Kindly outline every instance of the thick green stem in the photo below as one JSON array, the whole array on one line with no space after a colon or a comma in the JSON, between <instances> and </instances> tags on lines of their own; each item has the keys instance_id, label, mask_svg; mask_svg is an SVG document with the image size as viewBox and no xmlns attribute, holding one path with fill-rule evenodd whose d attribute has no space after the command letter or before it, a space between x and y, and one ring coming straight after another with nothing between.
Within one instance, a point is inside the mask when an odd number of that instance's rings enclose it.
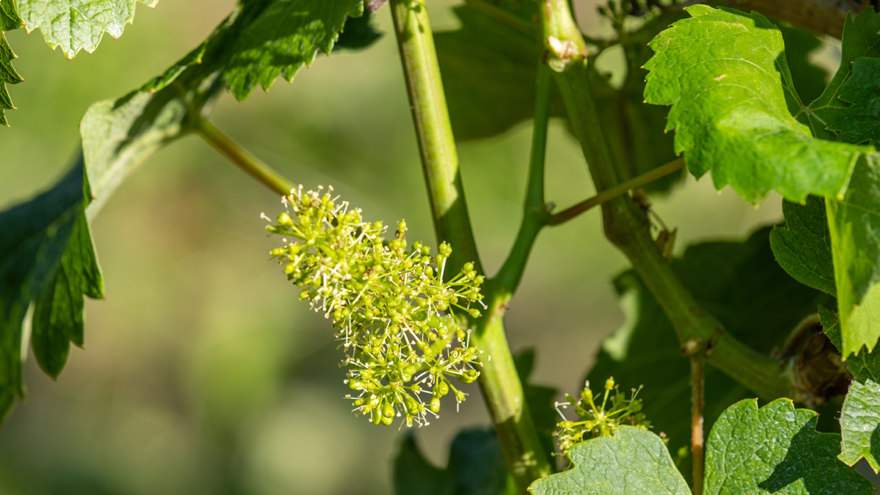
<instances>
[{"instance_id":1,"label":"thick green stem","mask_svg":"<svg viewBox=\"0 0 880 495\"><path fill-rule=\"evenodd\" d=\"M792 382L782 375L779 362L752 350L727 333L721 325L697 303L693 296L683 285L657 247L650 233L647 215L626 196L618 196L603 204L603 217L606 236L629 258L634 268L662 307L672 324L681 343L697 339L703 347L709 362L765 399L792 395ZM598 192L608 190L624 182L623 168L613 157L592 97L586 60L586 45L577 28L566 0L542 0L540 10L547 63L555 72L555 80L562 94L574 134L578 137Z\"/></svg>"},{"instance_id":2,"label":"thick green stem","mask_svg":"<svg viewBox=\"0 0 880 495\"><path fill-rule=\"evenodd\" d=\"M522 222L518 234L511 251L496 276L489 282L491 291L500 297L502 304L508 301L518 286L537 236L550 218L544 199L544 182L546 147L549 113L550 88L552 83L551 72L540 60L538 64L535 112L530 160Z\"/></svg>"},{"instance_id":3,"label":"thick green stem","mask_svg":"<svg viewBox=\"0 0 880 495\"><path fill-rule=\"evenodd\" d=\"M287 195L295 185L245 150L205 119L198 119L196 129L203 138L228 159L253 178L273 191L281 195Z\"/></svg>"},{"instance_id":4,"label":"thick green stem","mask_svg":"<svg viewBox=\"0 0 880 495\"><path fill-rule=\"evenodd\" d=\"M482 272L468 214L448 112L427 12L424 0L391 0L390 5L410 100L438 241L447 241L454 247L448 272L453 273L467 261L473 261L478 271ZM529 412L505 334L502 319L490 314L477 321L474 343L490 357L483 361L479 382L495 426L499 441L511 472L521 493L525 494L527 486L534 480L550 473L550 465Z\"/></svg>"},{"instance_id":5,"label":"thick green stem","mask_svg":"<svg viewBox=\"0 0 880 495\"><path fill-rule=\"evenodd\" d=\"M558 225L572 219L596 206L598 206L631 190L636 189L646 184L679 170L685 166L684 158L679 158L671 162L627 181L607 189L588 199L569 208L558 213L553 214L548 221L548 225Z\"/></svg>"}]
</instances>

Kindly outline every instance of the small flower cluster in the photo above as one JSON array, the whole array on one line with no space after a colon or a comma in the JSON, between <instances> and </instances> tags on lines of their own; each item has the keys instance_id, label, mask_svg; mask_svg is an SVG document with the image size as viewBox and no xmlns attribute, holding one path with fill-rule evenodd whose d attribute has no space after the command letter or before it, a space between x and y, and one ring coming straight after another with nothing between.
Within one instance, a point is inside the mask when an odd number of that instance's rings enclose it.
<instances>
[{"instance_id":1,"label":"small flower cluster","mask_svg":"<svg viewBox=\"0 0 880 495\"><path fill-rule=\"evenodd\" d=\"M448 243L440 244L438 255L431 257L429 247L417 241L407 250L405 221L400 221L394 239L386 242L383 236L388 229L382 222L368 223L362 219L361 210L350 208L347 202L337 203L330 191L305 191L300 187L281 199L287 210L266 228L269 232L283 236L285 245L270 251L291 281L301 288L300 299L310 301L311 308L331 319L346 356L341 363L349 368L345 382L357 395L346 395L355 405L354 412L366 415L373 424L391 425L396 417L402 417L407 426L428 424L427 413L438 415L440 398L451 392L459 404L467 395L454 387L449 379L453 377L465 384L477 379L481 351L470 345L469 332L458 328L454 318L456 309L465 311L475 318L481 316L475 305L483 305L480 287L485 278L477 275L472 263L466 263L460 273L444 283L444 270L452 249Z\"/></svg>"},{"instance_id":2,"label":"small flower cluster","mask_svg":"<svg viewBox=\"0 0 880 495\"><path fill-rule=\"evenodd\" d=\"M627 400L625 395L617 391L613 376L606 381L604 394L601 404L597 408L588 380L579 400L575 400L572 396L566 394L567 402L563 403L556 403L556 408L563 420L556 425L560 428L555 434L558 438L560 450L567 455L570 450L574 445L598 436L610 436L622 424L633 426L645 429L650 428L650 423L641 411L642 403L636 396L641 388L632 390L630 399ZM569 421L560 409L569 406L574 406L576 414L580 417L581 421ZM610 406L606 411L606 405Z\"/></svg>"}]
</instances>

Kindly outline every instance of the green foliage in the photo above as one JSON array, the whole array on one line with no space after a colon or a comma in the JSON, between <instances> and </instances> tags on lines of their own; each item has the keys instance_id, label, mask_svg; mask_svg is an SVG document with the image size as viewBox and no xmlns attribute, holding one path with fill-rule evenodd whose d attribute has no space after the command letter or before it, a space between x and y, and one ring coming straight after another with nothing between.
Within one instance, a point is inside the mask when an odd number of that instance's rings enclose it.
<instances>
[{"instance_id":1,"label":"green foliage","mask_svg":"<svg viewBox=\"0 0 880 495\"><path fill-rule=\"evenodd\" d=\"M0 296L0 421L4 418L12 406L15 397L24 398L21 370L21 361L27 349L28 337L23 335L28 307L33 304L32 340L37 361L48 374L56 377L66 362L70 342L81 346L83 342L83 296L103 298L103 284L84 211L91 198L91 192L80 162L54 187L31 200L0 213Z\"/></svg>"},{"instance_id":2,"label":"green foliage","mask_svg":"<svg viewBox=\"0 0 880 495\"><path fill-rule=\"evenodd\" d=\"M470 345L470 334L455 324L456 309L475 318L482 316L476 306L483 305L480 289L485 277L476 275L473 262L466 263L458 275L444 279L447 260L453 251L449 244L443 242L436 257L430 256L430 247L416 241L407 253L406 222L400 221L394 240L385 243L386 226L381 222L364 222L359 208L351 208L347 201L337 204L330 191L305 191L300 187L281 200L289 212L279 214L276 224L266 226L269 232L283 236L286 245L271 252L292 282L303 289L299 299L309 301L313 310L330 316L346 354L342 363L349 368L347 384L360 395L351 398L357 412L364 414L375 424L392 425L395 416L403 417L407 426L428 424L428 411L435 415L439 412L441 398L451 392L459 404L467 395L452 384L450 377L469 384L477 379L481 351ZM429 388L432 397L426 407L420 395ZM451 347L456 339L460 347ZM288 237L301 241L290 243Z\"/></svg>"},{"instance_id":3,"label":"green foliage","mask_svg":"<svg viewBox=\"0 0 880 495\"><path fill-rule=\"evenodd\" d=\"M708 495L727 493L762 493L811 494L871 494L874 490L872 484L837 459L840 442L840 435L816 432L815 428L818 415L812 411L794 408L790 400L779 399L759 408L756 400L745 400L732 405L718 420L710 433L706 446L706 470L704 493Z\"/></svg>"},{"instance_id":4,"label":"green foliage","mask_svg":"<svg viewBox=\"0 0 880 495\"><path fill-rule=\"evenodd\" d=\"M72 59L81 49L91 53L96 49L105 32L117 39L122 35L125 25L133 23L137 0L74 0L70 1L48 0L16 0L19 12L29 33L38 28L42 31L44 39L53 50L59 47L68 59ZM155 7L159 0L141 0L146 6Z\"/></svg>"},{"instance_id":5,"label":"green foliage","mask_svg":"<svg viewBox=\"0 0 880 495\"><path fill-rule=\"evenodd\" d=\"M832 257L831 238L826 217L825 202L820 198L810 195L804 205L783 201L783 209L786 225L774 227L770 237L770 244L776 259L789 275L804 284L832 295L836 295L834 268Z\"/></svg>"},{"instance_id":6,"label":"green foliage","mask_svg":"<svg viewBox=\"0 0 880 495\"><path fill-rule=\"evenodd\" d=\"M453 9L461 24L461 28L455 31L436 33L435 43L452 126L456 140L463 141L485 138L497 135L534 116L535 84L540 53L533 35L520 31L464 4ZM556 117L565 115L558 93L554 89L550 114Z\"/></svg>"},{"instance_id":7,"label":"green foliage","mask_svg":"<svg viewBox=\"0 0 880 495\"><path fill-rule=\"evenodd\" d=\"M837 100L851 104L840 111L835 119L828 123L827 130L834 131L838 134L837 138L843 142L859 144L866 143L876 147L880 142L880 132L877 128L880 105L878 101L877 88L880 83L880 59L874 58L859 58L852 62L850 75L840 88Z\"/></svg>"},{"instance_id":8,"label":"green foliage","mask_svg":"<svg viewBox=\"0 0 880 495\"><path fill-rule=\"evenodd\" d=\"M810 104L811 120L815 120L818 124L811 127L817 136L827 139L835 139L836 134L824 128L826 124L840 120L841 115L848 105L838 98L842 86L849 76L852 70L852 66L855 60L862 57L880 57L880 52L876 42L880 26L880 14L875 13L872 9L866 9L853 19L848 14L845 22L842 37L840 67L819 98Z\"/></svg>"},{"instance_id":9,"label":"green foliage","mask_svg":"<svg viewBox=\"0 0 880 495\"><path fill-rule=\"evenodd\" d=\"M870 353L864 352L856 356L851 356L847 361L847 366L853 377L852 384L844 402L840 415L840 424L842 437L840 459L851 466L864 457L876 472L880 469L880 395L880 353ZM839 320L836 314L821 306L819 312L822 325L827 335L839 349L841 345Z\"/></svg>"},{"instance_id":10,"label":"green foliage","mask_svg":"<svg viewBox=\"0 0 880 495\"><path fill-rule=\"evenodd\" d=\"M602 436L577 445L568 453L574 468L537 481L530 486L530 492L535 495L626 495L659 494L687 495L691 491L674 465L666 447L660 437L655 434L640 428L622 425L613 436Z\"/></svg>"},{"instance_id":11,"label":"green foliage","mask_svg":"<svg viewBox=\"0 0 880 495\"><path fill-rule=\"evenodd\" d=\"M880 468L880 380L880 369L875 369L875 379L855 380L845 400L840 419L842 435L841 450L839 459L851 466L864 457L876 473Z\"/></svg>"},{"instance_id":12,"label":"green foliage","mask_svg":"<svg viewBox=\"0 0 880 495\"><path fill-rule=\"evenodd\" d=\"M782 37L778 29L758 12L749 15L730 9L718 9L697 5L687 9L692 18L680 21L658 35L650 44L657 54L644 66L650 70L644 96L648 103L672 106L665 129L675 131L675 151L687 153L688 168L697 178L711 170L716 189L729 184L747 201L758 203L774 188L788 200L801 202L810 194L836 198L844 193L857 158L871 149L842 143L834 143L813 137L815 124L804 117L810 112L796 92L786 61Z\"/></svg>"},{"instance_id":13,"label":"green foliage","mask_svg":"<svg viewBox=\"0 0 880 495\"><path fill-rule=\"evenodd\" d=\"M831 298L794 281L777 265L770 248L770 228L756 232L745 242L710 242L688 247L681 258L673 260L673 269L683 283L704 307L734 336L760 352L769 353L773 348L781 345L794 327L806 316L815 312L817 304L830 302ZM587 379L594 382L613 375L618 382L630 386L644 386L639 396L655 432L663 432L668 436L670 449L673 453L690 442L690 372L688 360L683 357L672 325L656 300L634 272L628 271L615 278L615 283L626 318L624 326L604 341ZM748 389L717 369L707 365L705 372L704 424L709 428L729 404L752 395Z\"/></svg>"},{"instance_id":14,"label":"green foliage","mask_svg":"<svg viewBox=\"0 0 880 495\"><path fill-rule=\"evenodd\" d=\"M828 220L831 237L837 289L838 305L841 320L842 352L844 356L859 352L864 344L869 352L874 349L880 335L880 322L877 318L880 313L880 240L875 236L880 223L880 173L877 169L878 159L874 154L866 160L860 160L853 175L850 187L842 201L827 200Z\"/></svg>"},{"instance_id":15,"label":"green foliage","mask_svg":"<svg viewBox=\"0 0 880 495\"><path fill-rule=\"evenodd\" d=\"M23 79L12 66L12 60L17 58L9 46L4 34L0 31L0 125L4 125L8 126L8 122L5 116L5 110L15 109L7 88L6 84L16 84L22 82Z\"/></svg>"},{"instance_id":16,"label":"green foliage","mask_svg":"<svg viewBox=\"0 0 880 495\"><path fill-rule=\"evenodd\" d=\"M445 469L437 468L424 458L417 446L413 434L408 434L403 437L393 466L393 485L395 495L513 495L518 492L509 473L494 430L478 428L464 430L457 434L450 449L448 465Z\"/></svg>"},{"instance_id":17,"label":"green foliage","mask_svg":"<svg viewBox=\"0 0 880 495\"><path fill-rule=\"evenodd\" d=\"M224 72L227 87L238 100L244 100L258 84L267 91L280 75L290 83L302 65L311 65L320 50L329 55L347 16L357 17L363 14L363 0L329 0L318 2L308 0L264 1L267 5L241 32L226 54L228 60Z\"/></svg>"},{"instance_id":18,"label":"green foliage","mask_svg":"<svg viewBox=\"0 0 880 495\"><path fill-rule=\"evenodd\" d=\"M540 52L530 27L536 13L535 4L527 2L501 2L498 7L510 15L508 24L466 5L454 9L463 26L456 31L436 33L435 42L452 124L456 140L465 141L495 136L534 116L535 84ZM624 84L616 89L601 74L593 73L592 83L599 113L614 146L613 151L624 165L627 178L634 177L674 160L676 156L671 147L673 135L661 132L666 113L664 109L643 104L644 72L641 67L652 54L645 42L682 14L675 13L656 16L622 40L627 66ZM647 191L667 191L682 175L672 174L645 186ZM565 117L564 107L557 89L552 87L549 111L551 117Z\"/></svg>"},{"instance_id":19,"label":"green foliage","mask_svg":"<svg viewBox=\"0 0 880 495\"><path fill-rule=\"evenodd\" d=\"M757 400L743 400L729 407L713 426L707 441L703 493L707 495L734 494L761 494L782 493L796 495L872 494L875 490L872 484L838 459L840 435L815 431L818 414L812 411L794 408L790 399L778 399L758 409ZM662 440L654 434L638 428L623 426L614 436L597 438L577 445L570 451L574 469L536 481L529 489L536 495L613 494L661 493L686 494L690 493L684 480L676 469Z\"/></svg>"}]
</instances>

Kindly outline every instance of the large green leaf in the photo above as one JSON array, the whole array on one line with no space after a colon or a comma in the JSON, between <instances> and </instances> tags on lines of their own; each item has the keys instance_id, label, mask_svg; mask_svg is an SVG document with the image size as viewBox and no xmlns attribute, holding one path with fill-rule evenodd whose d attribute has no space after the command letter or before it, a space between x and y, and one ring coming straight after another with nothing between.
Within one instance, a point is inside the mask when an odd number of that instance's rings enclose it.
<instances>
[{"instance_id":1,"label":"large green leaf","mask_svg":"<svg viewBox=\"0 0 880 495\"><path fill-rule=\"evenodd\" d=\"M125 25L133 23L137 0L17 0L19 14L26 23L25 28L29 33L40 27L46 41L53 50L60 47L66 58L71 59L81 50L91 53L97 48L105 32L117 39L122 35ZM158 0L140 0L145 4L153 8Z\"/></svg>"},{"instance_id":2,"label":"large green leaf","mask_svg":"<svg viewBox=\"0 0 880 495\"><path fill-rule=\"evenodd\" d=\"M832 295L836 295L832 254L832 242L826 217L825 202L820 198L811 195L804 205L783 201L783 209L786 225L775 227L771 233L770 244L776 259L789 275L804 284Z\"/></svg>"},{"instance_id":3,"label":"large green leaf","mask_svg":"<svg viewBox=\"0 0 880 495\"><path fill-rule=\"evenodd\" d=\"M782 37L778 29L763 16L754 12L750 15L731 9L714 9L700 4L686 9L692 18L680 21L658 35L650 44L657 54L644 66L649 72L644 97L649 103L672 106L666 128L675 131L675 151L687 153L688 168L698 178L710 170L717 189L729 184L746 200L758 203L774 188L788 200L802 202L809 193L827 197L841 197L846 191L851 172L860 154L871 149L812 137L819 123L808 119L809 111L796 92L786 60Z\"/></svg>"},{"instance_id":4,"label":"large green leaf","mask_svg":"<svg viewBox=\"0 0 880 495\"><path fill-rule=\"evenodd\" d=\"M871 352L880 337L880 241L877 237L880 226L880 156L870 155L858 163L849 189L843 201L827 200L828 221L832 242L832 252L835 269L835 277L841 322L842 352L844 356L859 352L864 345Z\"/></svg>"},{"instance_id":5,"label":"large green leaf","mask_svg":"<svg viewBox=\"0 0 880 495\"><path fill-rule=\"evenodd\" d=\"M779 399L759 408L756 400L745 400L731 406L717 421L710 432L706 446L704 494L801 494L805 495L874 494L874 485L837 459L841 435L814 431L818 417L814 411L795 408L789 399Z\"/></svg>"},{"instance_id":6,"label":"large green leaf","mask_svg":"<svg viewBox=\"0 0 880 495\"><path fill-rule=\"evenodd\" d=\"M770 228L756 231L746 242L711 242L689 247L681 258L674 260L673 268L684 284L704 307L716 317L732 335L758 351L767 353L783 343L793 328L806 316L816 311L817 304L833 302L830 297L803 285L788 276L774 260L769 241ZM688 360L683 357L673 328L663 310L634 272L628 271L614 280L627 318L623 327L603 342L595 364L587 378L596 384L612 375L624 390L644 384L639 396L643 401L644 410L655 431L667 434L672 453L690 442L690 374ZM754 395L746 388L709 365L705 371L705 399L704 416L707 429L732 402Z\"/></svg>"},{"instance_id":7,"label":"large green leaf","mask_svg":"<svg viewBox=\"0 0 880 495\"><path fill-rule=\"evenodd\" d=\"M0 422L6 416L16 396L23 398L21 364L28 342L23 330L28 307L34 303L32 333L35 355L42 368L52 376L57 376L66 362L70 342L82 346L83 296L103 297L103 284L84 211L92 196L81 162L75 165L68 174L51 189L30 200L0 213L0 296Z\"/></svg>"},{"instance_id":8,"label":"large green leaf","mask_svg":"<svg viewBox=\"0 0 880 495\"><path fill-rule=\"evenodd\" d=\"M347 16L358 17L363 13L363 0L276 0L269 3L241 32L227 54L228 60L224 71L227 86L237 99L244 100L259 83L267 91L280 75L290 83L302 65L311 65L320 50L329 55Z\"/></svg>"},{"instance_id":9,"label":"large green leaf","mask_svg":"<svg viewBox=\"0 0 880 495\"><path fill-rule=\"evenodd\" d=\"M394 462L393 484L396 495L513 495L517 493L513 479L508 473L506 464L493 429L476 428L462 431L454 438L450 451L448 466L444 469L437 468L424 458L417 446L412 435L405 435Z\"/></svg>"},{"instance_id":10,"label":"large green leaf","mask_svg":"<svg viewBox=\"0 0 880 495\"><path fill-rule=\"evenodd\" d=\"M688 495L691 490L674 465L666 447L660 437L643 429L622 425L612 437L600 437L582 443L572 448L569 455L573 466L570 470L538 480L528 488L533 495L632 495L657 494Z\"/></svg>"},{"instance_id":11,"label":"large green leaf","mask_svg":"<svg viewBox=\"0 0 880 495\"><path fill-rule=\"evenodd\" d=\"M846 356L860 350L864 344L870 353L880 337L880 241L876 234L880 228L880 174L877 169L880 159L875 153L859 161L854 172L850 187L844 198L839 201L828 199L827 206L841 322L842 352ZM828 129L837 133L839 139L854 143L868 142L876 146L880 137L874 130L880 119L880 106L876 101L876 90L880 83L880 58L859 58L853 61L850 75L838 89L838 101L851 104L837 111L834 120L828 124ZM880 36L873 32L871 40L880 41ZM854 39L861 42L861 37L848 36L847 40Z\"/></svg>"}]
</instances>

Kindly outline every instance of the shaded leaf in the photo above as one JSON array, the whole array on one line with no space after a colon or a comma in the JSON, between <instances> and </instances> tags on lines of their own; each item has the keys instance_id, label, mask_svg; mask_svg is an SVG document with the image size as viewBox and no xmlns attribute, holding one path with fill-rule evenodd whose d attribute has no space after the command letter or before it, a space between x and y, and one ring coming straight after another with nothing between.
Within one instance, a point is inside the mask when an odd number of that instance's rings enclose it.
<instances>
[{"instance_id":1,"label":"shaded leaf","mask_svg":"<svg viewBox=\"0 0 880 495\"><path fill-rule=\"evenodd\" d=\"M835 139L835 134L823 128L828 123L839 120L841 114L849 105L838 98L842 86L852 71L852 65L855 60L862 57L880 57L877 41L880 30L880 14L875 13L873 9L865 9L854 18L847 14L841 39L841 58L838 70L820 97L810 104L810 109L817 123L812 127L817 136L829 139Z\"/></svg>"},{"instance_id":2,"label":"shaded leaf","mask_svg":"<svg viewBox=\"0 0 880 495\"><path fill-rule=\"evenodd\" d=\"M836 295L831 247L831 239L826 216L825 202L820 198L809 196L804 206L783 200L783 212L786 222L785 226L774 227L770 237L770 244L776 259L786 272L801 283L832 295Z\"/></svg>"},{"instance_id":3,"label":"shaded leaf","mask_svg":"<svg viewBox=\"0 0 880 495\"><path fill-rule=\"evenodd\" d=\"M9 46L4 33L0 30L0 125L4 125L8 126L8 122L5 116L4 110L15 109L7 88L6 84L16 84L22 82L23 79L12 66L12 60L17 58Z\"/></svg>"},{"instance_id":4,"label":"shaded leaf","mask_svg":"<svg viewBox=\"0 0 880 495\"><path fill-rule=\"evenodd\" d=\"M347 16L358 17L363 13L363 0L325 0L317 2L310 0L276 0L267 3L265 7L240 33L226 55L228 59L224 71L227 87L238 100L244 100L258 84L267 91L279 76L290 82L302 65L311 65L319 51L329 54L342 29Z\"/></svg>"},{"instance_id":5,"label":"shaded leaf","mask_svg":"<svg viewBox=\"0 0 880 495\"><path fill-rule=\"evenodd\" d=\"M795 90L785 57L782 37L778 29L763 16L754 12L750 15L731 9L714 9L700 4L686 9L692 17L675 23L673 27L662 32L649 44L657 54L644 66L649 72L644 98L650 103L671 106L666 130L675 130L675 152L687 152L688 169L698 178L711 170L716 189L729 184L747 201L758 203L774 188L787 199L801 203L809 193L834 198L846 191L852 169L859 155L871 149L815 138L805 113L806 108Z\"/></svg>"},{"instance_id":6,"label":"shaded leaf","mask_svg":"<svg viewBox=\"0 0 880 495\"><path fill-rule=\"evenodd\" d=\"M66 362L70 342L82 346L83 296L103 297L103 284L84 211L92 197L81 162L75 165L68 174L51 189L26 202L22 203L0 213L0 296L0 421L6 416L16 396L23 398L21 362L27 343L22 334L28 307L35 302L33 322L34 353L41 367L52 376L57 376Z\"/></svg>"},{"instance_id":7,"label":"shaded leaf","mask_svg":"<svg viewBox=\"0 0 880 495\"><path fill-rule=\"evenodd\" d=\"M814 64L810 59L812 53L822 47L822 40L811 32L792 26L782 24L778 26L782 35L786 49L786 57L795 88L802 101L811 102L817 99L825 91L828 73L825 69Z\"/></svg>"},{"instance_id":8,"label":"shaded leaf","mask_svg":"<svg viewBox=\"0 0 880 495\"><path fill-rule=\"evenodd\" d=\"M709 435L706 450L704 494L767 494L776 493L812 495L861 494L874 494L873 484L837 459L840 435L831 433L820 433L815 430L818 415L813 411L795 408L789 399L779 399L759 408L756 400L744 400L733 405L718 418Z\"/></svg>"},{"instance_id":9,"label":"shaded leaf","mask_svg":"<svg viewBox=\"0 0 880 495\"><path fill-rule=\"evenodd\" d=\"M791 331L803 318L816 311L817 304L833 302L831 297L800 284L785 273L776 262L770 248L769 227L755 232L746 242L709 242L689 247L681 257L673 261L673 269L701 305L718 319L733 336L759 352L766 353L783 344ZM604 341L587 379L599 383L613 375L623 390L644 385L639 395L655 432L663 432L669 437L669 448L673 453L690 442L690 371L688 359L682 356L675 332L663 310L634 271L628 271L614 279L626 317L623 327ZM736 401L753 395L744 387L712 366L705 368L705 398L704 417L707 430L728 406Z\"/></svg>"},{"instance_id":10,"label":"shaded leaf","mask_svg":"<svg viewBox=\"0 0 880 495\"><path fill-rule=\"evenodd\" d=\"M506 463L494 432L491 428L475 428L464 430L456 435L451 446L448 465L445 469L437 468L424 458L415 443L414 438L411 434L405 435L394 463L393 483L396 495L516 495L516 489L513 479L508 473Z\"/></svg>"},{"instance_id":11,"label":"shaded leaf","mask_svg":"<svg viewBox=\"0 0 880 495\"><path fill-rule=\"evenodd\" d=\"M485 14L465 5L454 8L454 12L461 22L461 28L455 31L434 33L437 55L452 126L456 140L464 141L495 136L533 117L536 97L537 66L540 53L535 37L500 22ZM561 100L554 86L550 110L551 116L558 117L566 115Z\"/></svg>"},{"instance_id":12,"label":"shaded leaf","mask_svg":"<svg viewBox=\"0 0 880 495\"><path fill-rule=\"evenodd\" d=\"M842 201L827 200L828 221L832 242L832 252L834 261L843 355L848 356L859 351L864 344L869 352L874 349L880 335L880 240L877 236L880 231L880 172L877 168L880 163L880 156L870 155L865 159L860 160L854 172L850 187Z\"/></svg>"},{"instance_id":13,"label":"shaded leaf","mask_svg":"<svg viewBox=\"0 0 880 495\"><path fill-rule=\"evenodd\" d=\"M485 14L468 5L456 7L454 11L461 22L461 28L455 31L435 33L435 41L451 122L456 140L463 141L496 136L533 117L535 108L537 68L541 51L535 37L530 31L532 17L537 15L535 2L490 2L511 16L512 23L523 22L523 27L518 29ZM680 13L660 15L629 35L623 48L627 62L627 75L621 89L615 89L597 73L593 72L592 84L599 113L613 146L612 150L624 166L626 177L634 177L676 159L672 144L673 136L661 131L666 117L666 110L643 103L644 73L641 67L652 53L644 43L675 19L681 17ZM684 174L671 174L645 186L647 191L666 191ZM557 89L552 86L549 113L551 117L563 117L567 114Z\"/></svg>"},{"instance_id":14,"label":"shaded leaf","mask_svg":"<svg viewBox=\"0 0 880 495\"><path fill-rule=\"evenodd\" d=\"M573 465L572 469L536 481L528 488L533 495L628 495L661 494L686 495L690 494L687 484L674 465L666 447L660 437L646 430L629 426L621 426L613 436L596 438L577 445L571 449L569 456Z\"/></svg>"},{"instance_id":15,"label":"shaded leaf","mask_svg":"<svg viewBox=\"0 0 880 495\"><path fill-rule=\"evenodd\" d=\"M345 23L344 28L333 47L333 51L340 50L356 50L365 48L371 45L380 39L383 34L375 28L372 15L370 9L365 9L364 13L359 17L349 18Z\"/></svg>"},{"instance_id":16,"label":"shaded leaf","mask_svg":"<svg viewBox=\"0 0 880 495\"><path fill-rule=\"evenodd\" d=\"M879 58L858 58L852 64L852 69L849 77L840 88L838 97L839 101L850 103L845 109L841 109L834 120L828 123L827 129L836 132L840 141L856 144L866 143L876 146L880 143L880 131L877 126L880 122L880 63ZM880 36L875 36L880 42Z\"/></svg>"},{"instance_id":17,"label":"shaded leaf","mask_svg":"<svg viewBox=\"0 0 880 495\"><path fill-rule=\"evenodd\" d=\"M17 0L19 13L26 23L25 27L28 33L38 28L42 31L43 37L53 50L59 47L67 58L72 59L81 49L91 53L97 48L105 32L117 39L122 35L125 25L133 23L137 0ZM140 0L147 6L154 7L159 0Z\"/></svg>"},{"instance_id":18,"label":"shaded leaf","mask_svg":"<svg viewBox=\"0 0 880 495\"><path fill-rule=\"evenodd\" d=\"M876 473L880 468L880 353L871 353L863 352L856 356L851 356L847 361L847 366L853 377L853 382L844 402L840 415L840 422L842 439L839 459L851 466L864 457ZM838 316L833 312L820 306L819 311L822 326L829 338L840 348L840 330Z\"/></svg>"}]
</instances>

